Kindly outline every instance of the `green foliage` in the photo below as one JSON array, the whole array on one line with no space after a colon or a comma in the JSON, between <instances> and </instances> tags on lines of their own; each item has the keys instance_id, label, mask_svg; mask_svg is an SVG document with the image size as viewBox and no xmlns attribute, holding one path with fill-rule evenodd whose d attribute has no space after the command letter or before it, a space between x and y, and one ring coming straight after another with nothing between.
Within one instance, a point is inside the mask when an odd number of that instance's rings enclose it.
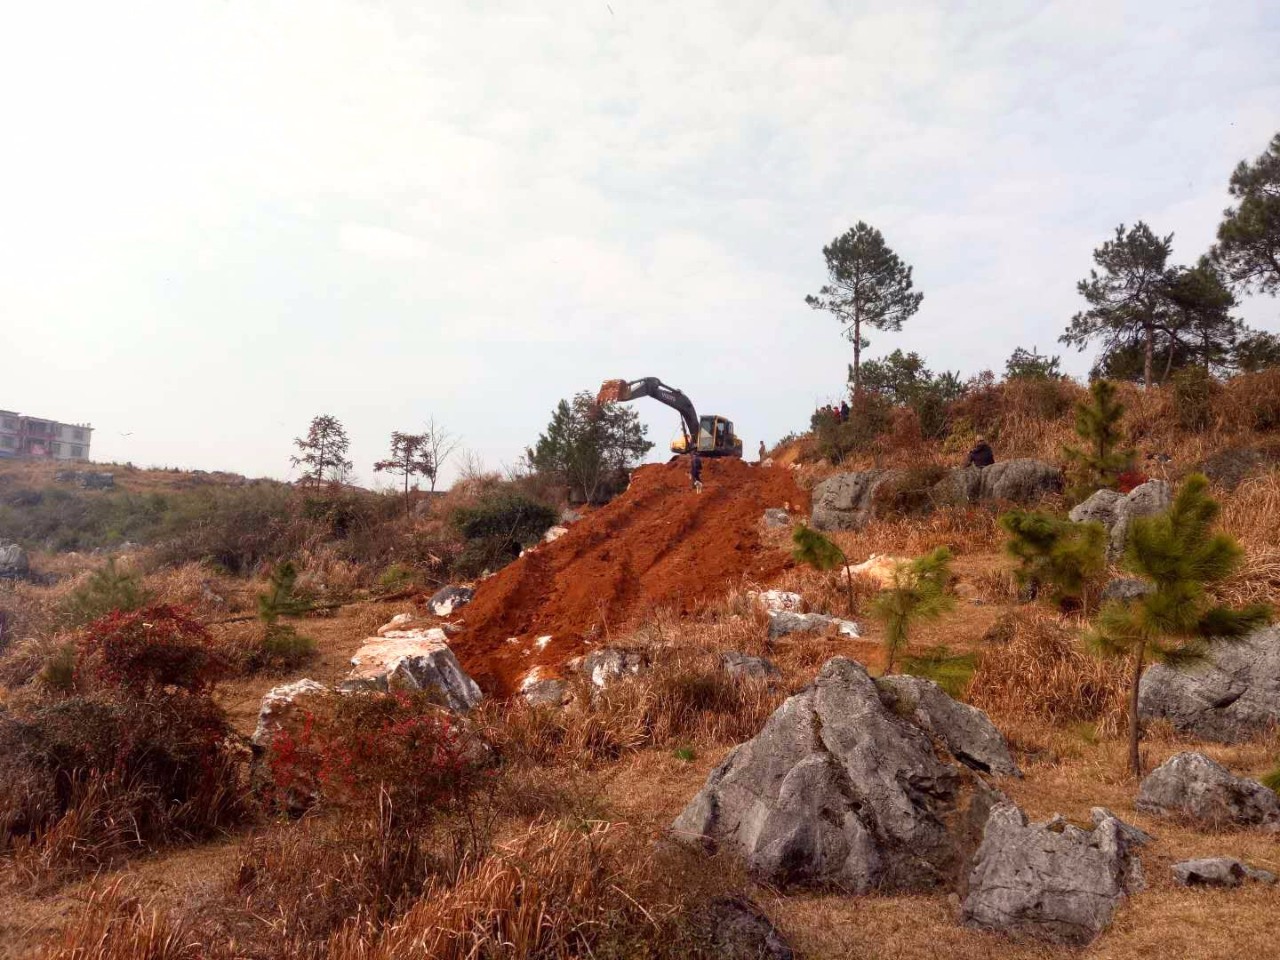
<instances>
[{"instance_id":1,"label":"green foliage","mask_svg":"<svg viewBox=\"0 0 1280 960\"><path fill-rule=\"evenodd\" d=\"M1018 346L1006 362L1005 380L1036 380L1057 379L1063 376L1060 366L1060 357L1040 355L1035 348L1029 351Z\"/></svg>"},{"instance_id":2,"label":"green foliage","mask_svg":"<svg viewBox=\"0 0 1280 960\"><path fill-rule=\"evenodd\" d=\"M693 762L696 758L696 754L693 748L688 746L678 748L673 751L673 756L678 759L684 762Z\"/></svg>"},{"instance_id":3,"label":"green foliage","mask_svg":"<svg viewBox=\"0 0 1280 960\"><path fill-rule=\"evenodd\" d=\"M292 561L285 560L275 566L270 575L268 591L257 596L258 617L264 628L261 651L267 661L293 666L309 658L315 651L315 642L310 638L299 634L292 625L279 623L281 617L301 616L313 607L309 600L296 595L297 570Z\"/></svg>"},{"instance_id":4,"label":"green foliage","mask_svg":"<svg viewBox=\"0 0 1280 960\"><path fill-rule=\"evenodd\" d=\"M1077 403L1075 433L1086 443L1083 448L1066 448L1064 452L1069 460L1075 465L1080 475L1074 492L1082 499L1101 487L1113 487L1118 476L1128 468L1132 460L1132 452L1118 449L1122 437L1121 422L1125 408L1116 398L1114 385L1104 379L1091 383L1089 400Z\"/></svg>"},{"instance_id":5,"label":"green foliage","mask_svg":"<svg viewBox=\"0 0 1280 960\"><path fill-rule=\"evenodd\" d=\"M927 649L917 656L904 656L902 663L904 673L933 681L955 699L962 696L976 668L977 658L974 653L954 654L944 644Z\"/></svg>"},{"instance_id":6,"label":"green foliage","mask_svg":"<svg viewBox=\"0 0 1280 960\"><path fill-rule=\"evenodd\" d=\"M1016 574L1020 586L1030 585L1035 592L1042 586L1050 587L1056 600L1081 598L1088 581L1105 571L1106 529L1097 522L1078 523L1043 512L1015 509L1001 516L998 522L1010 537L1006 544L1006 552L1020 564Z\"/></svg>"},{"instance_id":7,"label":"green foliage","mask_svg":"<svg viewBox=\"0 0 1280 960\"><path fill-rule=\"evenodd\" d=\"M46 689L63 694L69 694L74 690L76 677L76 648L74 643L66 642L57 647L41 667L38 676L40 682Z\"/></svg>"},{"instance_id":8,"label":"green foliage","mask_svg":"<svg viewBox=\"0 0 1280 960\"><path fill-rule=\"evenodd\" d=\"M410 568L394 562L380 574L378 581L380 587L387 590L394 591L403 589L414 582L414 571Z\"/></svg>"},{"instance_id":9,"label":"green foliage","mask_svg":"<svg viewBox=\"0 0 1280 960\"><path fill-rule=\"evenodd\" d=\"M1280 156L1280 132L1271 139L1265 152L1252 163L1241 161L1230 178L1229 191L1237 205L1226 210L1218 231L1218 241L1213 250L1214 261L1223 268L1229 281L1241 289L1275 294L1280 290Z\"/></svg>"},{"instance_id":10,"label":"green foliage","mask_svg":"<svg viewBox=\"0 0 1280 960\"><path fill-rule=\"evenodd\" d=\"M626 472L641 460L654 445L646 439L647 431L634 408L614 403L598 404L590 394L581 392L570 401L562 399L554 411L546 432L540 435L536 444L526 455L529 462L539 473L555 476L586 503L602 502L625 486Z\"/></svg>"},{"instance_id":11,"label":"green foliage","mask_svg":"<svg viewBox=\"0 0 1280 960\"><path fill-rule=\"evenodd\" d=\"M910 628L913 624L937 618L952 608L954 601L946 592L952 555L947 547L938 547L931 553L899 565L894 571L891 584L877 594L870 607L870 613L884 625L886 660L885 674L892 673L896 656L906 645Z\"/></svg>"},{"instance_id":12,"label":"green foliage","mask_svg":"<svg viewBox=\"0 0 1280 960\"><path fill-rule=\"evenodd\" d=\"M866 327L895 332L919 309L924 294L913 291L912 270L888 246L879 230L859 220L856 225L823 248L829 282L822 286L817 296L806 296L805 301L811 308L830 312L844 327L845 336L854 344L853 382L855 395L861 391L860 358L862 349L869 344L864 335Z\"/></svg>"},{"instance_id":13,"label":"green foliage","mask_svg":"<svg viewBox=\"0 0 1280 960\"><path fill-rule=\"evenodd\" d=\"M1208 479L1196 473L1183 483L1168 513L1136 519L1132 524L1123 564L1127 571L1152 582L1154 591L1127 602L1112 601L1103 606L1088 640L1100 656L1133 658L1135 666L1131 692L1130 743L1133 773L1140 774L1138 749L1139 727L1135 709L1138 684L1146 662L1159 662L1177 668L1200 660L1211 643L1239 639L1269 620L1270 610L1261 604L1234 609L1211 602L1206 588L1231 576L1243 557L1242 550L1231 535L1211 532L1221 508L1208 494Z\"/></svg>"},{"instance_id":14,"label":"green foliage","mask_svg":"<svg viewBox=\"0 0 1280 960\"><path fill-rule=\"evenodd\" d=\"M851 399L848 421L840 424L826 409L818 409L812 416L810 425L818 455L837 466L849 455L869 452L890 426L890 406L887 400L878 394L864 392Z\"/></svg>"},{"instance_id":15,"label":"green foliage","mask_svg":"<svg viewBox=\"0 0 1280 960\"><path fill-rule=\"evenodd\" d=\"M126 541L146 542L160 535L173 506L172 497L159 494L139 494L121 490L103 491L70 490L52 487L47 489L22 489L8 494L0 505L0 539L19 543L29 548L41 547L54 551L85 551L116 546Z\"/></svg>"},{"instance_id":16,"label":"green foliage","mask_svg":"<svg viewBox=\"0 0 1280 960\"><path fill-rule=\"evenodd\" d=\"M957 373L945 372L936 374L929 370L920 356L913 352L905 354L899 349L880 360L870 360L861 367L861 389L884 397L893 404L905 406L915 411L919 420L922 434L928 438L940 438L947 433L949 406L964 394L966 388ZM854 382L854 369L850 366L849 381Z\"/></svg>"},{"instance_id":17,"label":"green foliage","mask_svg":"<svg viewBox=\"0 0 1280 960\"><path fill-rule=\"evenodd\" d=\"M1262 777L1260 782L1269 789L1270 789L1280 794L1280 766L1278 766Z\"/></svg>"},{"instance_id":18,"label":"green foliage","mask_svg":"<svg viewBox=\"0 0 1280 960\"><path fill-rule=\"evenodd\" d=\"M474 506L456 510L450 521L466 542L456 565L462 575L476 575L487 569L496 569L517 558L522 548L536 543L557 520L557 511L550 506L510 490L500 490L487 496Z\"/></svg>"},{"instance_id":19,"label":"green foliage","mask_svg":"<svg viewBox=\"0 0 1280 960\"><path fill-rule=\"evenodd\" d=\"M800 524L793 530L793 557L798 563L802 563L824 572L843 567L850 614L853 610L855 605L852 586L852 580L848 572L848 558L836 543L804 524Z\"/></svg>"},{"instance_id":20,"label":"green foliage","mask_svg":"<svg viewBox=\"0 0 1280 960\"><path fill-rule=\"evenodd\" d=\"M293 626L285 624L276 624L266 630L261 645L261 654L267 662L286 667L296 666L312 658L316 651L316 644L313 638L300 634Z\"/></svg>"},{"instance_id":21,"label":"green foliage","mask_svg":"<svg viewBox=\"0 0 1280 960\"><path fill-rule=\"evenodd\" d=\"M115 611L135 611L150 602L150 596L143 586L140 573L119 568L114 557L105 564L91 573L86 582L73 590L64 602L62 610L63 620L70 626L79 626L88 623Z\"/></svg>"}]
</instances>

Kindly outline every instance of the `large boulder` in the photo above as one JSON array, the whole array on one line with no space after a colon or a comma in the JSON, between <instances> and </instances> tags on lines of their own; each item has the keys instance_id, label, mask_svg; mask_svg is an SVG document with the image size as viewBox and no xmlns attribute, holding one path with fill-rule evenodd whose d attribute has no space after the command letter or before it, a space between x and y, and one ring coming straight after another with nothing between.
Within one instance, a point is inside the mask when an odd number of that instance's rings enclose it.
<instances>
[{"instance_id":1,"label":"large boulder","mask_svg":"<svg viewBox=\"0 0 1280 960\"><path fill-rule=\"evenodd\" d=\"M1176 863L1172 867L1175 881L1184 886L1238 887L1248 879L1268 884L1275 884L1278 878L1271 872L1249 866L1233 858L1221 857L1188 860Z\"/></svg>"},{"instance_id":2,"label":"large boulder","mask_svg":"<svg viewBox=\"0 0 1280 960\"><path fill-rule=\"evenodd\" d=\"M474 591L468 587L456 585L449 585L438 590L430 599L428 604L433 613L438 617L444 618L452 615L454 611L469 603L474 598Z\"/></svg>"},{"instance_id":3,"label":"large boulder","mask_svg":"<svg viewBox=\"0 0 1280 960\"><path fill-rule=\"evenodd\" d=\"M301 714L314 709L318 702L332 695L329 688L311 679L303 679L271 689L262 699L257 725L250 741L255 747L265 749L269 747L281 730L288 729Z\"/></svg>"},{"instance_id":4,"label":"large boulder","mask_svg":"<svg viewBox=\"0 0 1280 960\"><path fill-rule=\"evenodd\" d=\"M1010 753L1005 738L981 710L952 698L937 684L927 679L906 675L893 675L876 681L882 696L896 712L911 719L917 726L942 740L955 758L973 769L1003 775L1022 776Z\"/></svg>"},{"instance_id":5,"label":"large boulder","mask_svg":"<svg viewBox=\"0 0 1280 960\"><path fill-rule=\"evenodd\" d=\"M10 543L0 542L0 580L17 580L26 579L30 573L29 561L26 553L17 543Z\"/></svg>"},{"instance_id":6,"label":"large boulder","mask_svg":"<svg viewBox=\"0 0 1280 960\"><path fill-rule=\"evenodd\" d=\"M446 641L443 630L434 629L398 631L384 638L369 638L351 659L353 671L339 686L344 691L367 690L389 691L404 690L425 692L431 702L453 711L465 712L480 702L482 695L478 686L463 670Z\"/></svg>"},{"instance_id":7,"label":"large boulder","mask_svg":"<svg viewBox=\"0 0 1280 960\"><path fill-rule=\"evenodd\" d=\"M1172 503L1173 492L1170 484L1163 480L1151 480L1135 488L1128 495L1122 495L1112 490L1099 490L1069 512L1069 518L1075 522L1099 522L1108 530L1108 558L1113 560L1123 555L1132 521L1137 518L1155 515L1166 511Z\"/></svg>"},{"instance_id":8,"label":"large boulder","mask_svg":"<svg viewBox=\"0 0 1280 960\"><path fill-rule=\"evenodd\" d=\"M969 500L998 501L1021 503L1033 503L1050 494L1060 492L1063 488L1063 475L1060 469L1046 462L1027 458L997 462L985 468L965 468L964 473L979 473L978 495Z\"/></svg>"},{"instance_id":9,"label":"large boulder","mask_svg":"<svg viewBox=\"0 0 1280 960\"><path fill-rule=\"evenodd\" d=\"M887 479L893 471L875 469L836 474L819 483L812 492L812 526L818 530L850 530L862 528L873 516L873 495L876 487Z\"/></svg>"},{"instance_id":10,"label":"large boulder","mask_svg":"<svg viewBox=\"0 0 1280 960\"><path fill-rule=\"evenodd\" d=\"M1103 819L1087 832L1057 817L1045 823L1030 824L1021 809L1008 802L995 806L987 820L982 841L976 853L961 911L962 922L970 926L1075 946L1087 945L1107 927L1123 898L1144 886L1141 866L1122 822L1113 816Z\"/></svg>"},{"instance_id":11,"label":"large boulder","mask_svg":"<svg viewBox=\"0 0 1280 960\"><path fill-rule=\"evenodd\" d=\"M786 700L756 737L732 750L672 826L678 837L737 852L755 874L772 883L826 881L857 892L929 889L956 884L997 794L968 768L942 758L928 734L886 706L864 667L844 657L829 659L811 686Z\"/></svg>"},{"instance_id":12,"label":"large boulder","mask_svg":"<svg viewBox=\"0 0 1280 960\"><path fill-rule=\"evenodd\" d=\"M1280 725L1280 627L1272 626L1256 630L1241 642L1215 645L1204 661L1176 670L1160 664L1152 665L1142 676L1139 697L1139 712L1146 719L1165 719L1179 730L1206 740L1234 744Z\"/></svg>"},{"instance_id":13,"label":"large boulder","mask_svg":"<svg viewBox=\"0 0 1280 960\"><path fill-rule=\"evenodd\" d=\"M1213 827L1258 827L1271 831L1280 831L1280 796L1257 781L1235 776L1226 768L1200 753L1184 752L1172 757L1141 781L1136 806L1138 810L1159 815L1183 817Z\"/></svg>"}]
</instances>

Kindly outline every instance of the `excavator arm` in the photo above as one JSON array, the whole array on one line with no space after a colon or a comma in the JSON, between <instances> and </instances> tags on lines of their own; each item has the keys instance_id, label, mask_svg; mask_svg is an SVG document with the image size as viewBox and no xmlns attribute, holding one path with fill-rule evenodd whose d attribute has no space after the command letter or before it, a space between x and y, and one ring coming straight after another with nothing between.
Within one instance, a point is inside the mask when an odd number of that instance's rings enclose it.
<instances>
[{"instance_id":1,"label":"excavator arm","mask_svg":"<svg viewBox=\"0 0 1280 960\"><path fill-rule=\"evenodd\" d=\"M687 443L696 443L699 435L699 419L692 401L681 390L668 386L656 377L646 377L634 381L612 380L604 383L597 397L597 403L623 402L642 397L651 397L676 410L681 416Z\"/></svg>"}]
</instances>

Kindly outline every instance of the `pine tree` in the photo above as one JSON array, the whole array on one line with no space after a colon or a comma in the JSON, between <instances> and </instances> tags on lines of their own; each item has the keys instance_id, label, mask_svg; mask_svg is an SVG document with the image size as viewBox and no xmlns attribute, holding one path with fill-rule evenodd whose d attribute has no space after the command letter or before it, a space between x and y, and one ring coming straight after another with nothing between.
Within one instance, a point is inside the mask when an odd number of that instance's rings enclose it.
<instances>
[{"instance_id":1,"label":"pine tree","mask_svg":"<svg viewBox=\"0 0 1280 960\"><path fill-rule=\"evenodd\" d=\"M1060 367L1060 356L1040 355L1034 346L1030 351L1018 346L1006 362L1005 380L1043 380L1058 379L1063 376Z\"/></svg>"},{"instance_id":2,"label":"pine tree","mask_svg":"<svg viewBox=\"0 0 1280 960\"><path fill-rule=\"evenodd\" d=\"M855 397L861 390L861 350L869 344L864 335L866 327L889 331L900 331L903 322L916 314L924 295L913 290L912 270L888 247L880 231L861 221L823 248L829 282L821 287L818 295L806 296L805 301L811 308L831 312L845 327L845 334L855 347L852 377Z\"/></svg>"},{"instance_id":3,"label":"pine tree","mask_svg":"<svg viewBox=\"0 0 1280 960\"><path fill-rule=\"evenodd\" d=\"M264 629L262 648L268 657L296 663L314 651L314 641L299 635L294 627L278 622L282 616L299 616L311 609L311 603L295 594L298 572L292 561L286 560L274 566L269 576L269 591L258 595L258 619L263 623Z\"/></svg>"},{"instance_id":4,"label":"pine tree","mask_svg":"<svg viewBox=\"0 0 1280 960\"><path fill-rule=\"evenodd\" d=\"M954 599L945 592L950 573L951 551L945 547L938 547L931 553L899 565L894 571L891 585L880 591L870 606L870 613L883 624L885 631L884 643L886 658L885 675L892 673L897 655L906 645L910 627L917 622L934 619L951 609Z\"/></svg>"},{"instance_id":5,"label":"pine tree","mask_svg":"<svg viewBox=\"0 0 1280 960\"><path fill-rule=\"evenodd\" d=\"M793 535L793 558L798 562L803 563L821 571L829 571L843 566L844 574L843 578L847 589L848 614L852 615L855 608L852 580L848 558L836 543L811 528L801 524L795 528Z\"/></svg>"},{"instance_id":6,"label":"pine tree","mask_svg":"<svg viewBox=\"0 0 1280 960\"><path fill-rule=\"evenodd\" d=\"M344 428L334 416L325 414L313 418L306 438L295 438L295 445L301 454L291 458L292 465L305 467L299 482L309 483L318 489L326 480L341 481L352 467L352 463L345 459L350 444Z\"/></svg>"},{"instance_id":7,"label":"pine tree","mask_svg":"<svg viewBox=\"0 0 1280 960\"><path fill-rule=\"evenodd\" d=\"M1006 552L1020 563L1016 575L1020 585L1031 589L1033 596L1037 595L1041 587L1050 587L1057 602L1082 598L1087 582L1105 570L1106 529L1097 522L1077 523L1044 512L1015 509L1001 516L998 523L1011 536L1006 545Z\"/></svg>"},{"instance_id":8,"label":"pine tree","mask_svg":"<svg viewBox=\"0 0 1280 960\"><path fill-rule=\"evenodd\" d=\"M410 513L409 483L412 476L421 476L430 478L433 488L437 466L430 449L428 434L408 434L394 431L391 436L391 456L374 464L374 472L388 472L403 478L403 493L407 517Z\"/></svg>"},{"instance_id":9,"label":"pine tree","mask_svg":"<svg viewBox=\"0 0 1280 960\"><path fill-rule=\"evenodd\" d=\"M1269 620L1270 610L1262 604L1233 609L1212 602L1206 588L1229 577L1239 564L1244 553L1231 535L1210 531L1221 509L1207 493L1208 480L1198 473L1186 479L1167 513L1133 521L1122 566L1128 571L1151 582L1152 592L1127 602L1112 601L1103 606L1088 640L1100 656L1131 659L1133 665L1129 694L1129 763L1134 776L1141 776L1140 735L1138 696L1142 674L1148 662L1159 662L1175 668L1199 661L1212 643L1240 638Z\"/></svg>"},{"instance_id":10,"label":"pine tree","mask_svg":"<svg viewBox=\"0 0 1280 960\"><path fill-rule=\"evenodd\" d=\"M1104 380L1097 380L1090 386L1090 399L1077 404L1075 432L1087 445L1082 449L1067 447L1064 453L1083 472L1075 491L1082 500L1098 488L1113 486L1119 474L1129 467L1133 455L1131 451L1118 449L1122 437L1121 422L1125 408L1117 399L1114 385Z\"/></svg>"},{"instance_id":11,"label":"pine tree","mask_svg":"<svg viewBox=\"0 0 1280 960\"><path fill-rule=\"evenodd\" d=\"M1273 137L1264 153L1252 163L1241 161L1230 178L1229 193L1239 204L1224 211L1224 218L1218 229L1218 241L1213 251L1214 260L1224 269L1230 282L1241 290L1253 290L1274 295L1280 294L1280 132Z\"/></svg>"},{"instance_id":12,"label":"pine tree","mask_svg":"<svg viewBox=\"0 0 1280 960\"><path fill-rule=\"evenodd\" d=\"M641 460L653 445L647 438L647 429L634 409L617 403L599 404L593 396L583 391L571 400L561 400L554 411L545 433L540 435L535 447L526 452L527 461L540 473L558 478L587 503L597 502L613 483Z\"/></svg>"}]
</instances>

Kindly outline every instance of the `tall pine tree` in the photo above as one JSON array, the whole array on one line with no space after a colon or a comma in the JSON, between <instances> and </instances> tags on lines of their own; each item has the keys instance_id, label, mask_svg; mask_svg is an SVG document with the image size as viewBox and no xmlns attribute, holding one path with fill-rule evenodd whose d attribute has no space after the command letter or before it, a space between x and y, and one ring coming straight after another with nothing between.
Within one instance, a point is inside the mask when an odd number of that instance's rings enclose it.
<instances>
[{"instance_id":1,"label":"tall pine tree","mask_svg":"<svg viewBox=\"0 0 1280 960\"><path fill-rule=\"evenodd\" d=\"M1222 267L1231 283L1241 290L1280 294L1280 132L1272 138L1265 152L1253 162L1241 161L1230 178L1229 191L1237 205L1226 210L1218 232L1218 241L1213 250L1213 258Z\"/></svg>"},{"instance_id":2,"label":"tall pine tree","mask_svg":"<svg viewBox=\"0 0 1280 960\"><path fill-rule=\"evenodd\" d=\"M869 344L864 335L866 327L895 332L919 309L924 294L913 291L912 269L889 248L879 230L859 220L856 225L823 248L829 282L821 287L818 295L809 295L804 299L811 308L831 312L843 326L845 335L853 343L854 353L852 376L855 397L861 390L861 350Z\"/></svg>"},{"instance_id":3,"label":"tall pine tree","mask_svg":"<svg viewBox=\"0 0 1280 960\"><path fill-rule=\"evenodd\" d=\"M1114 384L1104 380L1098 380L1091 384L1089 400L1078 403L1076 409L1075 433L1086 443L1082 448L1067 447L1064 451L1067 457L1079 470L1080 476L1073 491L1079 499L1083 499L1099 488L1113 486L1119 474L1127 469L1132 459L1132 451L1119 449L1122 436L1121 421L1125 408L1117 399Z\"/></svg>"}]
</instances>

